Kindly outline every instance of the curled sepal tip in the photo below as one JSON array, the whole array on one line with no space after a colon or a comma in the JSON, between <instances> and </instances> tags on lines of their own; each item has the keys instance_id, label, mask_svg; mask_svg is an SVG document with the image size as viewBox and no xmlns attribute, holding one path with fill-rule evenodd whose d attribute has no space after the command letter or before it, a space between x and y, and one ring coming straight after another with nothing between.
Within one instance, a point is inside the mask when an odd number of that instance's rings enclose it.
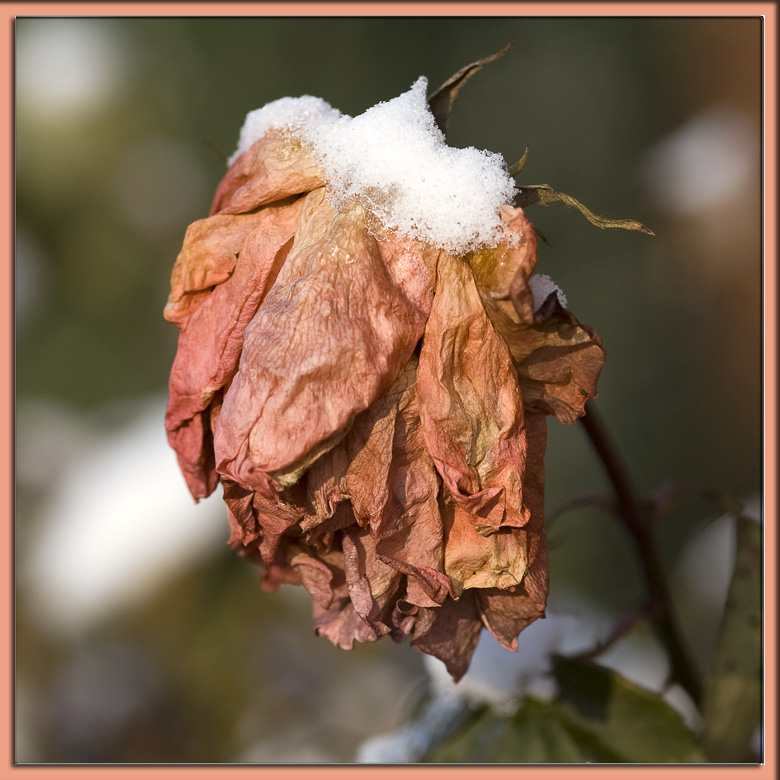
<instances>
[{"instance_id":1,"label":"curled sepal tip","mask_svg":"<svg viewBox=\"0 0 780 780\"><path fill-rule=\"evenodd\" d=\"M514 40L493 54L478 60L460 69L434 92L428 99L428 104L440 130L446 135L449 117L455 100L463 86L471 77L485 66L500 58L514 46Z\"/></svg>"},{"instance_id":2,"label":"curled sepal tip","mask_svg":"<svg viewBox=\"0 0 780 780\"><path fill-rule=\"evenodd\" d=\"M592 224L602 229L611 228L619 228L641 232L650 235L654 235L653 231L635 220L631 219L614 220L597 215L570 195L557 192L547 184L540 185L522 185L515 199L515 206L522 207L538 204L546 206L556 206L562 204L571 210L578 211ZM520 161L524 163L527 156L527 152ZM513 168L517 168L518 163Z\"/></svg>"}]
</instances>

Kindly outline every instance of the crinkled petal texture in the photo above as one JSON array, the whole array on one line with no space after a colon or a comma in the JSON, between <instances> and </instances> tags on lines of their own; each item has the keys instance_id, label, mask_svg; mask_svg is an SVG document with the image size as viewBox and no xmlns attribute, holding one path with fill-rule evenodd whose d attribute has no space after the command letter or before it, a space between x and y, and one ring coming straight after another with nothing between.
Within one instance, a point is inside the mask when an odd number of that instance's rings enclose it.
<instances>
[{"instance_id":1,"label":"crinkled petal texture","mask_svg":"<svg viewBox=\"0 0 780 780\"><path fill-rule=\"evenodd\" d=\"M215 397L230 381L237 369L243 345L244 330L253 317L284 260L291 245L301 201L291 203L264 209L256 214L241 218L237 228L244 233L243 240L234 255L231 275L197 306L190 304L187 319L183 322L169 383L170 399L166 419L169 441L179 454L179 463L194 496L201 498L212 492L216 484L210 424L210 407ZM212 217L204 222L220 220L214 230L221 232L223 228L221 217ZM231 254L235 245L230 243ZM213 236L206 232L207 240Z\"/></svg>"},{"instance_id":2,"label":"crinkled petal texture","mask_svg":"<svg viewBox=\"0 0 780 780\"><path fill-rule=\"evenodd\" d=\"M258 140L242 155L232 165L218 187L211 209L211 214L238 214L250 212L262 206L292 195L303 194L322 186L325 182L306 151L299 142L288 133L272 129Z\"/></svg>"},{"instance_id":3,"label":"crinkled petal texture","mask_svg":"<svg viewBox=\"0 0 780 780\"><path fill-rule=\"evenodd\" d=\"M520 631L544 614L548 587L547 549L544 533L544 457L547 414L567 423L582 415L605 359L598 337L550 297L535 313L528 281L536 262L536 234L521 209L503 206L504 239L498 244L459 258L395 233L371 230L372 217L355 201L333 210L325 184L304 147L289 134L271 130L233 164L218 189L210 217L191 225L175 267L165 317L180 327L179 345L171 374L166 429L193 497L204 498L221 482L231 529L230 546L261 565L263 587L272 592L284 583L300 584L312 594L314 631L343 649L387 635L441 659L456 680L466 672L483 627L505 647L516 651Z\"/></svg>"},{"instance_id":4,"label":"crinkled petal texture","mask_svg":"<svg viewBox=\"0 0 780 780\"><path fill-rule=\"evenodd\" d=\"M471 523L478 533L491 534L503 527L521 527L528 522L528 511L522 504L522 487L526 453L523 407L517 376L507 345L495 330L482 305L471 268L459 258L445 255L440 258L435 298L421 351L418 375L422 426L427 447L450 494L467 513Z\"/></svg>"},{"instance_id":5,"label":"crinkled petal texture","mask_svg":"<svg viewBox=\"0 0 780 780\"><path fill-rule=\"evenodd\" d=\"M272 497L280 485L295 483L303 471L344 436L358 413L366 409L388 388L410 356L425 326L425 315L396 280L382 256L378 242L367 231L363 209L357 205L341 214L332 210L321 188L306 196L293 245L274 285L243 334L243 349L237 373L223 400L220 423L215 434L215 453L219 473Z\"/></svg>"}]
</instances>

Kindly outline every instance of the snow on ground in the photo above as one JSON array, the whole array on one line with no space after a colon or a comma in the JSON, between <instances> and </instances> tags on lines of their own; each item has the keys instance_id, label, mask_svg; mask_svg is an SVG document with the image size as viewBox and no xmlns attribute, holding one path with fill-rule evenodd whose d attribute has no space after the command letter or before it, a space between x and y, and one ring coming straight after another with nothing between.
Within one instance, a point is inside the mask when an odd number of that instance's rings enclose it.
<instances>
[{"instance_id":1,"label":"snow on ground","mask_svg":"<svg viewBox=\"0 0 780 780\"><path fill-rule=\"evenodd\" d=\"M167 444L163 422L165 398L157 397L145 400L121 428L105 432L86 419L62 410L26 408L22 410L17 479L40 495L40 503L32 507L37 519L28 527L18 525L20 537L19 583L27 610L44 628L65 633L80 632L117 609L135 605L195 562L218 552L225 544L229 530L219 492L195 506L178 471L175 455ZM34 519L19 517L19 525Z\"/></svg>"}]
</instances>

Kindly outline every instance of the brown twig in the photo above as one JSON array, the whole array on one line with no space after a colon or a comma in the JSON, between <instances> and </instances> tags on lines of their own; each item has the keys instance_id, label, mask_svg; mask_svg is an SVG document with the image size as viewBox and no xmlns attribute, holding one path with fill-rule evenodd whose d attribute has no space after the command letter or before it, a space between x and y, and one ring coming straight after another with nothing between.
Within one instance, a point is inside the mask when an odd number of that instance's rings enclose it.
<instances>
[{"instance_id":1,"label":"brown twig","mask_svg":"<svg viewBox=\"0 0 780 780\"><path fill-rule=\"evenodd\" d=\"M647 509L641 500L637 491L598 412L589 403L585 414L580 420L603 465L615 492L620 517L634 540L647 584L649 596L650 617L669 654L673 677L689 694L695 702L699 703L701 695L701 683L684 641L676 625L672 603L666 582L664 570L651 536Z\"/></svg>"}]
</instances>

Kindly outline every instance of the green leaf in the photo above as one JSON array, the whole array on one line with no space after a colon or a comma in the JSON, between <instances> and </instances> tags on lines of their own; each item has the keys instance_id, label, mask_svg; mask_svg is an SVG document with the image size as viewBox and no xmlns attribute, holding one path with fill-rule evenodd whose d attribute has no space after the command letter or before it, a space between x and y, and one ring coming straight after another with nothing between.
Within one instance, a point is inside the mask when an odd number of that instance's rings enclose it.
<instances>
[{"instance_id":1,"label":"green leaf","mask_svg":"<svg viewBox=\"0 0 780 780\"><path fill-rule=\"evenodd\" d=\"M624 678L617 672L590 662L559 658L555 662L554 670L560 693L556 701L544 702L530 699L511 717L503 716L486 707L476 712L465 725L433 749L425 759L425 763L502 763L506 764L613 763L705 763L707 759L697 740L685 724L680 714L665 702L662 697Z\"/></svg>"},{"instance_id":2,"label":"green leaf","mask_svg":"<svg viewBox=\"0 0 780 780\"><path fill-rule=\"evenodd\" d=\"M602 229L611 228L621 228L645 233L649 235L654 235L653 231L635 220L629 219L614 220L597 215L573 197L566 194L557 192L547 184L541 185L520 185L519 192L515 199L515 205L521 207L538 204L546 206L555 206L563 204L571 210L580 212L591 224Z\"/></svg>"},{"instance_id":3,"label":"green leaf","mask_svg":"<svg viewBox=\"0 0 780 780\"><path fill-rule=\"evenodd\" d=\"M622 677L619 673L592 663L560 658L555 662L555 674L560 690L559 708L563 719L570 728L579 735L579 741L589 740L595 748L614 755L616 761L635 763L674 763L705 762L706 758L696 739L677 712L658 695Z\"/></svg>"},{"instance_id":4,"label":"green leaf","mask_svg":"<svg viewBox=\"0 0 780 780\"><path fill-rule=\"evenodd\" d=\"M705 684L702 702L704 729L703 743L708 756L714 762L742 762L747 759L752 735L761 722L762 714L762 634L761 601L762 575L761 526L741 515L736 522L736 551L734 567L714 656Z\"/></svg>"},{"instance_id":5,"label":"green leaf","mask_svg":"<svg viewBox=\"0 0 780 780\"><path fill-rule=\"evenodd\" d=\"M461 730L439 745L426 758L427 763L528 763L539 764L562 763L586 763L594 761L610 761L610 757L579 742L563 722L556 704L530 700L512 717L501 716L488 708L479 711Z\"/></svg>"},{"instance_id":6,"label":"green leaf","mask_svg":"<svg viewBox=\"0 0 780 780\"><path fill-rule=\"evenodd\" d=\"M529 700L511 717L502 716L487 707L480 710L457 732L435 747L425 759L427 763L524 763L542 764L575 763L705 763L707 759L698 742L681 717L662 697L624 678L617 672L589 662L560 658L555 661L555 674L560 690L559 698L551 702Z\"/></svg>"}]
</instances>

